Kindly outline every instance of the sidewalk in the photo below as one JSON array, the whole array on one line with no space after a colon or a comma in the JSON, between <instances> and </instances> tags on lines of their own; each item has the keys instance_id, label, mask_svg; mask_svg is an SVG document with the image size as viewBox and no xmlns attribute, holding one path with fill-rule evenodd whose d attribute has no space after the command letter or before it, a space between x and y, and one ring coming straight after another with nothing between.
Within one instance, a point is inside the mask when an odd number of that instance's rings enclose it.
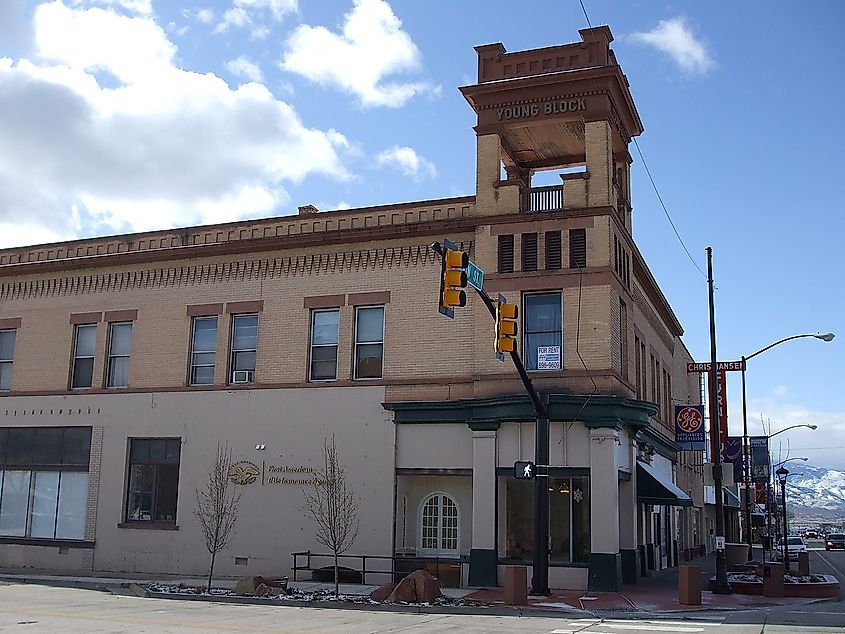
<instances>
[{"instance_id":1,"label":"sidewalk","mask_svg":"<svg viewBox=\"0 0 845 634\"><path fill-rule=\"evenodd\" d=\"M810 603L819 599L787 598L767 598L758 596L737 594L725 595L715 594L707 590L709 580L715 573L715 554L684 563L701 567L702 604L698 606L682 605L678 599L678 566L653 573L648 577L640 577L637 584L624 585L620 592L597 592L578 590L552 590L551 597L529 597L529 608L546 609L655 613L676 612L687 612L703 610L735 610ZM470 593L466 598L504 605L504 588L489 588Z\"/></svg>"},{"instance_id":2,"label":"sidewalk","mask_svg":"<svg viewBox=\"0 0 845 634\"><path fill-rule=\"evenodd\" d=\"M624 586L620 592L594 592L583 590L553 590L550 597L528 597L528 607L508 606L504 600L504 587L474 589L442 588L443 594L453 599L466 599L460 606L390 605L348 605L360 609L423 612L427 611L490 614L495 613L529 615L550 614L596 613L605 616L611 613L649 614L693 612L703 610L739 610L811 603L819 599L785 598L775 599L749 595L716 595L706 590L702 591L702 606L681 605L678 600L678 567L652 573L649 577L639 578L638 583ZM0 582L27 583L109 591L120 593L144 595L143 587L154 579L144 575L127 575L119 577L86 576L77 574L44 574L14 570L0 570ZM708 581L715 571L715 557L711 555L688 562L701 568L703 589L708 588ZM302 582L290 582L289 586L306 593L320 590L333 591L333 583ZM339 593L361 597L367 596L378 586L341 584ZM155 578L158 582L174 585L181 583L189 587L205 585L207 578ZM214 581L214 587L232 589L236 582L233 578ZM334 603L322 607L345 608L345 603ZM487 605L472 606L473 600ZM297 604L305 607L309 603L301 602ZM228 596L227 601L239 600ZM244 602L254 602L246 598Z\"/></svg>"}]
</instances>

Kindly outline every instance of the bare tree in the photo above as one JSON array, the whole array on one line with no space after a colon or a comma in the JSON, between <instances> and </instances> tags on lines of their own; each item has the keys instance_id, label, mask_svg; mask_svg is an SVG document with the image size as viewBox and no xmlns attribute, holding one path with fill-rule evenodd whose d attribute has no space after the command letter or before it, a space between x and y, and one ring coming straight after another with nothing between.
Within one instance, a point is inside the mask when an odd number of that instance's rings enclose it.
<instances>
[{"instance_id":1,"label":"bare tree","mask_svg":"<svg viewBox=\"0 0 845 634\"><path fill-rule=\"evenodd\" d=\"M196 504L195 514L199 520L207 549L211 556L208 580L208 592L211 590L216 555L229 544L234 534L233 530L238 518L239 511L240 493L230 478L230 470L232 466L232 453L227 444L222 446L218 442L216 456L210 467L205 485L200 488L195 488Z\"/></svg>"},{"instance_id":2,"label":"bare tree","mask_svg":"<svg viewBox=\"0 0 845 634\"><path fill-rule=\"evenodd\" d=\"M357 538L359 527L358 509L359 501L349 484L345 468L338 458L334 435L329 439L325 438L322 452L323 464L315 472L313 490L305 490L305 509L312 517L316 525L315 537L318 542L330 549L334 557L335 596L339 595L338 562L339 555L347 551Z\"/></svg>"}]
</instances>

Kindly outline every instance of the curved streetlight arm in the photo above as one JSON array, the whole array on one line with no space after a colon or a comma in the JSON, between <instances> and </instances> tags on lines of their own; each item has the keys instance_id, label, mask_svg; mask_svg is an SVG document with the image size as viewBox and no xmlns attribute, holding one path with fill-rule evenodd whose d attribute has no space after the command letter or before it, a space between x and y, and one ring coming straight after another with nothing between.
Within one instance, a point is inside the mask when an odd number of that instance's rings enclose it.
<instances>
[{"instance_id":1,"label":"curved streetlight arm","mask_svg":"<svg viewBox=\"0 0 845 634\"><path fill-rule=\"evenodd\" d=\"M808 457L794 457L792 458L787 458L786 460L776 463L772 466L772 468L781 466L789 462L794 461L801 461L805 462L808 461Z\"/></svg>"},{"instance_id":2,"label":"curved streetlight arm","mask_svg":"<svg viewBox=\"0 0 845 634\"><path fill-rule=\"evenodd\" d=\"M742 358L746 361L763 353L776 346L788 341L799 338L812 337L820 339L826 342L832 341L834 337L833 333L807 333L803 334L800 334L787 337L777 341L749 355L746 355Z\"/></svg>"},{"instance_id":3,"label":"curved streetlight arm","mask_svg":"<svg viewBox=\"0 0 845 634\"><path fill-rule=\"evenodd\" d=\"M770 440L773 437L777 435L796 428L808 428L812 430L816 430L818 426L811 424L796 424L798 425L793 425L778 431L774 433L767 436Z\"/></svg>"}]
</instances>

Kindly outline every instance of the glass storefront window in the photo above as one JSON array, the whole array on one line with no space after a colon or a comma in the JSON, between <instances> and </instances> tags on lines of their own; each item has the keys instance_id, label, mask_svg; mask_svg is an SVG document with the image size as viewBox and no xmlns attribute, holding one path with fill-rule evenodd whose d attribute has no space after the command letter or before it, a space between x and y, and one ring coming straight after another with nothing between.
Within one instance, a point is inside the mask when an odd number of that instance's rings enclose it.
<instances>
[{"instance_id":1,"label":"glass storefront window","mask_svg":"<svg viewBox=\"0 0 845 634\"><path fill-rule=\"evenodd\" d=\"M588 477L551 477L548 484L549 506L549 563L587 563L590 552L590 506ZM506 528L507 532L506 557L530 561L533 557L534 482L509 478L506 485Z\"/></svg>"}]
</instances>

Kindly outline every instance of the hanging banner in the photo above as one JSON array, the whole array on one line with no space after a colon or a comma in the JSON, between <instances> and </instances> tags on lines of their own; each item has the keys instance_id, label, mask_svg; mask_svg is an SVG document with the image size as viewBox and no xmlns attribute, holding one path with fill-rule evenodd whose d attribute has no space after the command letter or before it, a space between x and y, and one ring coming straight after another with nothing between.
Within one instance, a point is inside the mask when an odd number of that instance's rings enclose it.
<instances>
[{"instance_id":1,"label":"hanging banner","mask_svg":"<svg viewBox=\"0 0 845 634\"><path fill-rule=\"evenodd\" d=\"M766 501L767 494L766 485L765 483L757 482L755 484L756 498L755 500L756 504L761 504L765 505Z\"/></svg>"},{"instance_id":2,"label":"hanging banner","mask_svg":"<svg viewBox=\"0 0 845 634\"><path fill-rule=\"evenodd\" d=\"M716 375L716 389L717 413L719 424L719 439L716 438L716 427L711 420L710 431L711 453L711 460L715 460L715 457L720 448L724 446L728 432L728 424L726 392L726 370L717 370Z\"/></svg>"},{"instance_id":3,"label":"hanging banner","mask_svg":"<svg viewBox=\"0 0 845 634\"><path fill-rule=\"evenodd\" d=\"M764 436L749 437L750 450L751 452L751 478L753 482L762 482L764 483L768 481L771 468L769 460L768 437Z\"/></svg>"},{"instance_id":4,"label":"hanging banner","mask_svg":"<svg viewBox=\"0 0 845 634\"><path fill-rule=\"evenodd\" d=\"M722 461L726 466L729 464L733 466L733 477L735 483L742 482L742 457L743 437L732 437L728 436L725 440L722 451Z\"/></svg>"},{"instance_id":5,"label":"hanging banner","mask_svg":"<svg viewBox=\"0 0 845 634\"><path fill-rule=\"evenodd\" d=\"M704 405L675 405L675 426L676 442L682 450L697 450L704 451L706 448L706 443L704 421Z\"/></svg>"}]
</instances>

